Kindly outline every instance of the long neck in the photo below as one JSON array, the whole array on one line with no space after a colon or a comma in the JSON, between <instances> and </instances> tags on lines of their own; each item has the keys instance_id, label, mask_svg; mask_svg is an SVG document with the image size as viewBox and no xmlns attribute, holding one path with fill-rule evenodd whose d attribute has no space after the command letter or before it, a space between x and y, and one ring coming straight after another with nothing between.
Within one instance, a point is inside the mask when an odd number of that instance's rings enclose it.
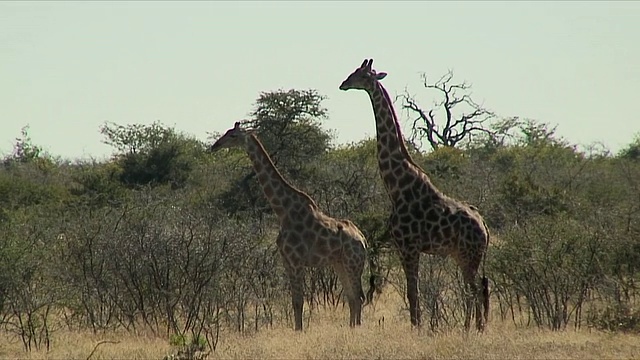
<instances>
[{"instance_id":1,"label":"long neck","mask_svg":"<svg viewBox=\"0 0 640 360\"><path fill-rule=\"evenodd\" d=\"M393 128L400 148L400 151L405 159L415 166L418 166L411 157L406 147L399 122L392 102L388 93L384 87L380 82L376 81L376 87L373 92L378 91L381 95L380 99L381 103L379 109L386 112L385 117L390 123L389 127ZM381 119L376 116L376 123L379 124Z\"/></svg>"},{"instance_id":2,"label":"long neck","mask_svg":"<svg viewBox=\"0 0 640 360\"><path fill-rule=\"evenodd\" d=\"M292 186L281 174L274 164L270 157L259 140L255 135L251 134L247 139L246 149L247 153L251 160L259 182L268 201L276 214L281 218L287 211L287 207L290 203L284 199L295 199L315 205L315 202L308 195Z\"/></svg>"},{"instance_id":3,"label":"long neck","mask_svg":"<svg viewBox=\"0 0 640 360\"><path fill-rule=\"evenodd\" d=\"M414 161L406 148L399 123L391 100L386 90L380 82L376 81L374 87L368 93L372 104L376 123L378 155L379 166L382 172L391 171L405 161L417 168L422 170Z\"/></svg>"},{"instance_id":4,"label":"long neck","mask_svg":"<svg viewBox=\"0 0 640 360\"><path fill-rule=\"evenodd\" d=\"M372 90L368 91L373 107L376 122L378 159L381 175L387 191L392 198L397 195L399 190L409 185L402 177L409 173L420 178L434 198L441 197L441 192L434 186L426 173L412 158L408 151L404 142L400 125L391 100L386 90L379 81L376 81Z\"/></svg>"}]
</instances>

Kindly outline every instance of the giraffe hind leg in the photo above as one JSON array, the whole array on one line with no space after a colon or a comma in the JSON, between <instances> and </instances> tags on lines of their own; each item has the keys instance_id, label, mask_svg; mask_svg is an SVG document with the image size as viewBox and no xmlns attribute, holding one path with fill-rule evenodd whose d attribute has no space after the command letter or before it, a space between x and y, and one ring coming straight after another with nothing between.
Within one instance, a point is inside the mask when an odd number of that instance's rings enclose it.
<instances>
[{"instance_id":1,"label":"giraffe hind leg","mask_svg":"<svg viewBox=\"0 0 640 360\"><path fill-rule=\"evenodd\" d=\"M464 289L465 309L464 331L467 332L470 330L471 324L471 320L474 316L475 312L476 321L477 323L479 306L478 297L478 288L476 282L476 271L471 270L468 268L462 268L463 270Z\"/></svg>"},{"instance_id":2,"label":"giraffe hind leg","mask_svg":"<svg viewBox=\"0 0 640 360\"><path fill-rule=\"evenodd\" d=\"M490 294L489 291L489 281L487 277L483 276L481 280L482 290L482 300L484 311L483 317L484 319L484 327L486 327L488 323L489 319Z\"/></svg>"},{"instance_id":3,"label":"giraffe hind leg","mask_svg":"<svg viewBox=\"0 0 640 360\"><path fill-rule=\"evenodd\" d=\"M362 291L360 276L355 276L357 275L355 271L347 271L343 265L336 265L334 268L339 278L349 305L350 317L349 323L350 327L361 326L362 297L361 299Z\"/></svg>"},{"instance_id":4,"label":"giraffe hind leg","mask_svg":"<svg viewBox=\"0 0 640 360\"><path fill-rule=\"evenodd\" d=\"M471 285L471 295L475 312L476 328L478 332L484 332L488 319L489 301L488 280L486 277L480 276L476 273L472 278L470 283Z\"/></svg>"},{"instance_id":5,"label":"giraffe hind leg","mask_svg":"<svg viewBox=\"0 0 640 360\"><path fill-rule=\"evenodd\" d=\"M471 320L472 312L471 310L473 305L473 295L472 284L468 282L466 282L465 291L465 310L464 331L468 332L470 328L470 324Z\"/></svg>"},{"instance_id":6,"label":"giraffe hind leg","mask_svg":"<svg viewBox=\"0 0 640 360\"><path fill-rule=\"evenodd\" d=\"M473 297L473 301L475 309L475 313L476 327L477 331L482 332L484 329L484 321L482 310L482 305L481 298L483 297L478 282L479 278L475 277L474 280L474 287L472 295Z\"/></svg>"},{"instance_id":7,"label":"giraffe hind leg","mask_svg":"<svg viewBox=\"0 0 640 360\"><path fill-rule=\"evenodd\" d=\"M482 309L482 305L484 301L484 295L481 290L483 283L479 283L479 279L475 272L467 272L464 277L466 286L465 297L465 315L464 330L469 332L471 325L471 318L475 316L476 328L480 333L484 330L485 324Z\"/></svg>"},{"instance_id":8,"label":"giraffe hind leg","mask_svg":"<svg viewBox=\"0 0 640 360\"><path fill-rule=\"evenodd\" d=\"M484 331L486 327L488 322L489 304L489 296L488 279L484 276L480 278L480 287L478 290L476 298L476 305L477 327L480 332Z\"/></svg>"},{"instance_id":9,"label":"giraffe hind leg","mask_svg":"<svg viewBox=\"0 0 640 360\"><path fill-rule=\"evenodd\" d=\"M350 300L349 298L350 316L350 327L353 327L361 325L360 311L361 307L359 300L352 298Z\"/></svg>"},{"instance_id":10,"label":"giraffe hind leg","mask_svg":"<svg viewBox=\"0 0 640 360\"><path fill-rule=\"evenodd\" d=\"M355 325L357 326L361 325L362 308L365 300L365 296L362 287L361 278L360 274L352 274L352 287L354 288L355 316Z\"/></svg>"}]
</instances>

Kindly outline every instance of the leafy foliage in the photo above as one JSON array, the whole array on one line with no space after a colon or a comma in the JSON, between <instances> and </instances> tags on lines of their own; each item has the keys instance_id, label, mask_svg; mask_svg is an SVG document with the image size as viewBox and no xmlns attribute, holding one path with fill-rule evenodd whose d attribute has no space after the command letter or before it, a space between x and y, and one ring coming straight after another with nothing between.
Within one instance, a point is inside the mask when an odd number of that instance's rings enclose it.
<instances>
[{"instance_id":1,"label":"leafy foliage","mask_svg":"<svg viewBox=\"0 0 640 360\"><path fill-rule=\"evenodd\" d=\"M632 143L630 144L620 152L619 156L622 158L633 160L639 160L640 158L640 134L637 134L634 139Z\"/></svg>"},{"instance_id":2,"label":"leafy foliage","mask_svg":"<svg viewBox=\"0 0 640 360\"><path fill-rule=\"evenodd\" d=\"M101 132L106 138L105 143L113 146L118 150L117 160L122 170L119 176L120 182L131 188L148 185L153 186L168 184L175 189L185 187L197 158L204 154L204 145L194 139L178 133L172 128L162 126L157 122L147 126L138 124L125 126L107 123L100 128Z\"/></svg>"}]
</instances>

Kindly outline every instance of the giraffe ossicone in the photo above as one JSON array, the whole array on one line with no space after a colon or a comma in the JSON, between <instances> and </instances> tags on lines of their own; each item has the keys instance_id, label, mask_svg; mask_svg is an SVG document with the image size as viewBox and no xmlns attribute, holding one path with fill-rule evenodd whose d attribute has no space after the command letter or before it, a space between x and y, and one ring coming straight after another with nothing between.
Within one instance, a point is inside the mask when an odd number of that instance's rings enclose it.
<instances>
[{"instance_id":1,"label":"giraffe ossicone","mask_svg":"<svg viewBox=\"0 0 640 360\"><path fill-rule=\"evenodd\" d=\"M374 113L377 137L377 155L380 174L391 202L392 210L389 219L389 224L393 242L400 256L407 281L407 293L411 324L419 327L421 320L418 292L419 262L421 253L452 257L459 267L470 292L466 299L465 329L469 330L473 307L475 311L476 328L483 331L488 320L489 306L488 279L483 275L479 276L479 266L484 264L489 241L489 232L484 220L475 207L445 195L433 184L427 174L412 158L406 148L399 123L391 99L380 81L387 74L382 72L378 73L372 68L373 59L365 59L362 64L345 79L338 88L344 91L352 89L363 90L369 95Z\"/></svg>"},{"instance_id":2,"label":"giraffe ossicone","mask_svg":"<svg viewBox=\"0 0 640 360\"><path fill-rule=\"evenodd\" d=\"M365 296L362 288L361 279L367 255L367 245L365 237L355 224L345 219L335 219L325 214L311 197L289 183L281 174L253 131L244 128L237 122L210 147L210 151L214 152L224 148L243 148L249 157L264 194L278 218L280 227L276 242L278 250L283 260L285 270L290 282L295 330L302 330L304 268L331 266L338 276L349 304L350 314L349 324L353 327L361 324L361 313Z\"/></svg>"}]
</instances>

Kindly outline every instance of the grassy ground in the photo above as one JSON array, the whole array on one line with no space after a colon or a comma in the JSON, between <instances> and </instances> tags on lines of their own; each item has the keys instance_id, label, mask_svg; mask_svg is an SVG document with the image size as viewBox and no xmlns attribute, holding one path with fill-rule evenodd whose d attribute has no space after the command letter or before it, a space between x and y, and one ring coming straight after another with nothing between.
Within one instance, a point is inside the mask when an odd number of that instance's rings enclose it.
<instances>
[{"instance_id":1,"label":"grassy ground","mask_svg":"<svg viewBox=\"0 0 640 360\"><path fill-rule=\"evenodd\" d=\"M391 294L376 303L376 308L368 307L363 315L364 326L356 329L347 328L348 316L346 309L314 314L309 325L303 333L297 333L285 326L248 336L226 335L221 339L217 351L209 355L209 359L316 359L320 358L337 359L524 359L640 359L640 336L617 334L609 334L590 330L553 332L534 329L517 329L509 322L492 321L484 334L464 334L460 331L434 335L424 331L411 330L406 317L397 315L400 303L397 295ZM118 344L106 343L99 346L90 359L160 359L174 351L165 338L145 337L133 337L121 334L95 336L89 333L67 333L56 333L51 352L23 352L19 340L0 334L0 359L86 359L100 340L118 341ZM377 322L384 316L384 325Z\"/></svg>"}]
</instances>

